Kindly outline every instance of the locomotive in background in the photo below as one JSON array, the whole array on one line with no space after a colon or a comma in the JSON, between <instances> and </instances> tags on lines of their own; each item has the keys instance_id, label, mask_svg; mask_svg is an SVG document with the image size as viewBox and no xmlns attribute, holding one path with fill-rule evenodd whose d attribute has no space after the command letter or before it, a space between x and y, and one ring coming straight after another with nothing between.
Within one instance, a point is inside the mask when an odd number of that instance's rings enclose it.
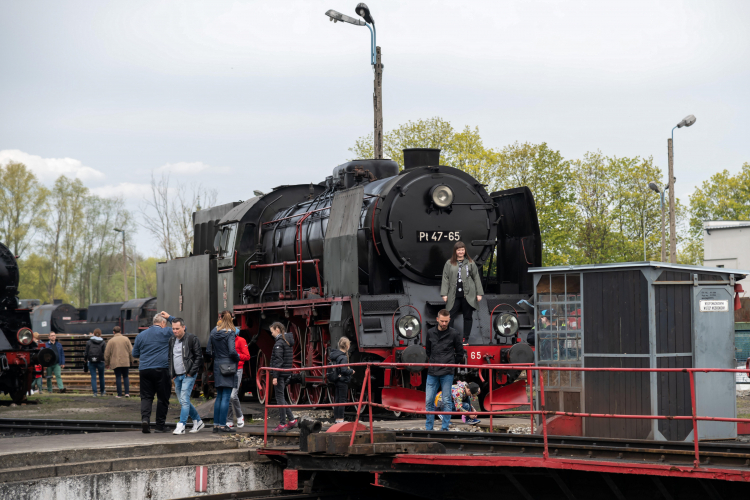
<instances>
[{"instance_id":1,"label":"locomotive in background","mask_svg":"<svg viewBox=\"0 0 750 500\"><path fill-rule=\"evenodd\" d=\"M14 403L20 403L30 389L34 374L34 367L38 364L47 367L57 363L57 355L54 350L47 348L40 349L33 341L33 333L31 329L30 309L24 308L18 298L19 272L16 258L8 248L0 242L0 392L10 395Z\"/></svg>"},{"instance_id":2,"label":"locomotive in background","mask_svg":"<svg viewBox=\"0 0 750 500\"><path fill-rule=\"evenodd\" d=\"M124 302L102 303L91 304L86 308L76 308L59 300L55 300L53 304L35 305L32 310L31 319L33 331L46 335L53 331L57 333L72 334L90 334L98 327L104 335L111 334L114 327L119 326L124 334L136 334L149 327L156 312L156 297L151 297L135 299Z\"/></svg>"},{"instance_id":3,"label":"locomotive in background","mask_svg":"<svg viewBox=\"0 0 750 500\"><path fill-rule=\"evenodd\" d=\"M485 364L533 362L533 351L525 341L534 321L529 301L534 292L528 268L541 265L541 239L533 197L527 187L488 194L483 185L466 172L439 164L439 149L404 150L405 169L401 172L393 160L357 160L335 167L333 174L320 183L280 186L264 196L194 212L195 239L192 256L157 264L158 309L186 318L188 330L197 335L204 346L221 310L231 310L252 351L251 368L243 373L242 392L253 390L263 402L271 389L256 373L269 362L273 341L268 328L273 321L282 321L295 336L294 365L318 368L287 387L289 401L320 404L328 394L325 373L328 350L344 335L352 341L351 361L426 362L425 331L436 323L437 312L445 306L439 292L443 267L457 240L462 240L479 267L492 270L484 277L485 295L474 315L474 327L467 347L467 363L477 367L459 375L463 380L475 380L483 387L484 407L488 408L488 371L481 368ZM374 399L392 407L424 409L426 370L383 369L375 372ZM527 403L526 384L517 371L494 372L492 409L504 409ZM364 372L358 369L351 391L355 399ZM210 370L205 370L203 392L210 383Z\"/></svg>"}]
</instances>

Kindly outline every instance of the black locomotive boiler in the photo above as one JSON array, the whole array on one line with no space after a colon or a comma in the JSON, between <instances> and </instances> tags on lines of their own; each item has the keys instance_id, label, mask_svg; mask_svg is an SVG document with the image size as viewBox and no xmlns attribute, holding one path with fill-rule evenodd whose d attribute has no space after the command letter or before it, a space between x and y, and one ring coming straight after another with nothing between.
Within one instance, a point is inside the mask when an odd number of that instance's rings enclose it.
<instances>
[{"instance_id":1,"label":"black locomotive boiler","mask_svg":"<svg viewBox=\"0 0 750 500\"><path fill-rule=\"evenodd\" d=\"M20 403L30 389L36 365L50 366L57 362L57 355L52 349L46 348L40 349L33 341L33 333L31 329L30 309L22 308L18 296L18 288L20 280L19 271L16 258L6 245L0 243L0 391L11 396L13 402Z\"/></svg>"},{"instance_id":2,"label":"black locomotive boiler","mask_svg":"<svg viewBox=\"0 0 750 500\"><path fill-rule=\"evenodd\" d=\"M461 377L489 386L488 373L480 367L488 363L533 362L533 352L525 341L534 318L516 304L531 297L533 292L527 269L541 264L541 240L533 199L527 187L488 194L483 185L466 172L439 164L439 150L415 149L404 151L405 170L390 160L356 160L336 167L326 180L317 184L280 186L267 195L194 213L195 237L193 256L157 265L159 308L185 317L204 342L220 310L232 309L251 348L252 366L242 387L256 392L262 401L268 393L264 377L254 377L268 362L273 341L268 331L270 323L282 320L296 337L295 366L316 367L287 388L290 401L318 404L326 397L327 387L323 375L329 349L344 335L353 342L352 361L425 362L424 342L426 330L436 323L437 312L445 306L439 292L443 267L457 241L463 241L478 267L492 270L484 277L486 294L474 316L474 327L467 347L468 363L477 366ZM405 409L424 409L425 370L386 369L376 373L377 399L386 404ZM526 403L526 387L516 371L495 374L492 408L507 408Z\"/></svg>"}]
</instances>

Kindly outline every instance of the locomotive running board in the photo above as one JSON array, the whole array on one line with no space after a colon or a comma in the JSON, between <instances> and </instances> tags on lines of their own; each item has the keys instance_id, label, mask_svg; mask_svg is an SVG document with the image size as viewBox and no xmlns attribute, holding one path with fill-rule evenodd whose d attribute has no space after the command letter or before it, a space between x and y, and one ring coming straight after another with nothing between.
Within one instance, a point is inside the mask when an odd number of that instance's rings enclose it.
<instances>
[{"instance_id":1,"label":"locomotive running board","mask_svg":"<svg viewBox=\"0 0 750 500\"><path fill-rule=\"evenodd\" d=\"M529 404L529 400L526 391L527 387L526 380L522 379L511 384L493 390L491 394L491 400L489 394L484 401L485 411L489 411L506 410L520 406ZM490 400L493 403L490 405Z\"/></svg>"},{"instance_id":2,"label":"locomotive running board","mask_svg":"<svg viewBox=\"0 0 750 500\"><path fill-rule=\"evenodd\" d=\"M381 394L382 400L382 404L386 406L405 409L415 411L425 411L425 392L413 389L400 387L384 387Z\"/></svg>"}]
</instances>

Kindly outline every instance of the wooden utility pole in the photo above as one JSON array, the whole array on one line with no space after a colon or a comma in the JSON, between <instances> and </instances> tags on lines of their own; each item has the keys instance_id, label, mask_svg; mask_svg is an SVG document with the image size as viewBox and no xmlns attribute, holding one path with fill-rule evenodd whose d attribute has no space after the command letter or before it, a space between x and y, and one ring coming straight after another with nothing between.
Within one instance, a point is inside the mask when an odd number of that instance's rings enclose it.
<instances>
[{"instance_id":1,"label":"wooden utility pole","mask_svg":"<svg viewBox=\"0 0 750 500\"><path fill-rule=\"evenodd\" d=\"M673 142L672 138L668 138L668 179L669 201L669 219L670 241L670 262L674 264L676 261L676 227L675 208L674 185L673 154Z\"/></svg>"},{"instance_id":2,"label":"wooden utility pole","mask_svg":"<svg viewBox=\"0 0 750 500\"><path fill-rule=\"evenodd\" d=\"M374 67L374 92L373 96L374 112L374 155L375 159L383 159L383 126L382 103L382 76L381 49L378 45L376 48L376 63Z\"/></svg>"}]
</instances>

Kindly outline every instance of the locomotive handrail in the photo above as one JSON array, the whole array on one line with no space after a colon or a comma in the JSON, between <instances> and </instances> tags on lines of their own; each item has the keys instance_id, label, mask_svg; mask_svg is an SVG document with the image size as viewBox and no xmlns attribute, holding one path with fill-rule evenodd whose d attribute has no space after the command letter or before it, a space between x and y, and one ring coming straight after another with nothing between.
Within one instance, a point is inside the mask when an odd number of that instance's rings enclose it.
<instances>
[{"instance_id":1,"label":"locomotive handrail","mask_svg":"<svg viewBox=\"0 0 750 500\"><path fill-rule=\"evenodd\" d=\"M421 415L462 415L467 412L437 410L433 411L417 410L372 402L371 391L372 379L369 375L372 368L446 367L476 369L480 366L490 371L490 408L492 408L492 392L491 387L494 370L520 370L526 372L531 391L528 410L506 411L508 410L472 411L472 414L490 417L490 432L494 432L493 415L529 415L531 419L531 433L534 433L534 416L540 415L542 424L543 448L543 460L555 460L555 457L550 458L547 430L547 416L565 416L593 418L613 418L655 420L691 420L693 429L694 455L693 467L700 470L698 421L746 423L750 424L750 418L740 418L701 416L696 414L695 373L745 373L747 369L709 368L623 368L563 367L541 366L526 364L489 364L481 365L429 363L359 362L335 365L325 365L324 369L343 367L365 367L365 372L358 402L294 405L268 405L269 396L265 398L264 445L267 445L268 408L330 408L344 406L357 406L356 416L351 438L350 445L354 442L362 406L367 405L369 412L369 430L371 442L373 442L372 407ZM673 415L609 414L555 411L545 410L544 376L535 377L538 381L539 410L533 410L534 381L533 371L629 372L688 373L690 384L692 415ZM267 389L271 371L289 373L322 369L318 367L280 368L260 367L259 372L265 371ZM368 393L367 401L364 400L365 389Z\"/></svg>"}]
</instances>

